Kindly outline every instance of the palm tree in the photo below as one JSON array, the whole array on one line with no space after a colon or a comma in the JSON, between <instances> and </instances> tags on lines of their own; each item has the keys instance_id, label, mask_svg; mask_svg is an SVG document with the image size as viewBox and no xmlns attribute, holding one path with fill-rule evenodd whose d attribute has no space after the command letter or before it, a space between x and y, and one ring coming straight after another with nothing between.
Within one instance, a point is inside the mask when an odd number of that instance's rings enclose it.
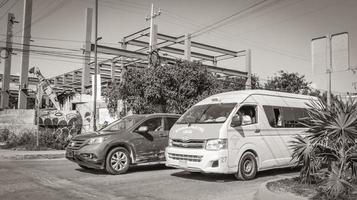
<instances>
[{"instance_id":1,"label":"palm tree","mask_svg":"<svg viewBox=\"0 0 357 200\"><path fill-rule=\"evenodd\" d=\"M309 117L303 122L308 128L306 137L296 136L294 141L290 144L293 151L293 158L298 164L303 166L300 172L300 181L306 183L310 183L318 178L322 179L322 185L326 193L332 197L336 197L350 193L353 189L351 183L353 179L356 179L356 157L357 147L356 143L357 139L357 102L351 99L346 102L339 100L334 100L331 108L327 108L323 101L310 102L308 111ZM322 166L326 166L329 170L324 173Z\"/></svg>"}]
</instances>

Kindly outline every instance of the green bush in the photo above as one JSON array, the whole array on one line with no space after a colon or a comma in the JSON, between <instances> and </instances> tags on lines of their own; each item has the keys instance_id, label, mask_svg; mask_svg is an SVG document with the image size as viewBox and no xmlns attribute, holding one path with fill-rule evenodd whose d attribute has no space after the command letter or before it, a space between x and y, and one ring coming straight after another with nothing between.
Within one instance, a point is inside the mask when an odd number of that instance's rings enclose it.
<instances>
[{"instance_id":1,"label":"green bush","mask_svg":"<svg viewBox=\"0 0 357 200\"><path fill-rule=\"evenodd\" d=\"M0 142L6 143L5 148L22 148L27 150L46 149L56 149L61 150L65 148L69 142L70 138L68 134L64 134L61 130L57 129L43 129L38 132L39 140L39 145L37 148L37 130L26 130L21 132L17 134L9 129L3 129L0 133Z\"/></svg>"},{"instance_id":2,"label":"green bush","mask_svg":"<svg viewBox=\"0 0 357 200\"><path fill-rule=\"evenodd\" d=\"M6 129L6 128L0 131L0 142L6 142L8 139L11 133L9 130L10 129Z\"/></svg>"}]
</instances>

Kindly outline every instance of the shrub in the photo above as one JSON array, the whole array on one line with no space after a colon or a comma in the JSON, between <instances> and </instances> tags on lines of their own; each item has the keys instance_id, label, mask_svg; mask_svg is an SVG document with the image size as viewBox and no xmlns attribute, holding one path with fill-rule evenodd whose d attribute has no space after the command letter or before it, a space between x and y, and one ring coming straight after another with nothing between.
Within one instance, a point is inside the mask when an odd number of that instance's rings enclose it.
<instances>
[{"instance_id":1,"label":"shrub","mask_svg":"<svg viewBox=\"0 0 357 200\"><path fill-rule=\"evenodd\" d=\"M355 141L357 140L357 102L350 99L347 103L340 100L334 100L331 108L327 108L323 101L313 102L309 105L309 123L305 124L308 128L306 137L297 136L291 145L293 152L293 159L299 164L303 165L300 172L300 181L307 183L311 183L315 177L319 177L323 180L321 186L323 191L332 198L340 198L351 193L353 188L351 184L352 180L356 179L356 158L357 146ZM323 171L322 166L327 166L328 171Z\"/></svg>"},{"instance_id":2,"label":"shrub","mask_svg":"<svg viewBox=\"0 0 357 200\"><path fill-rule=\"evenodd\" d=\"M63 133L60 129L43 129L38 132L35 130L26 130L21 132L17 134L9 129L3 129L0 133L0 142L6 143L5 147L8 148L15 148L13 147L28 149L26 150L46 149L50 148L51 149L57 149L61 150L65 148L69 142L70 138L66 132ZM37 132L39 135L39 147L37 147Z\"/></svg>"}]
</instances>

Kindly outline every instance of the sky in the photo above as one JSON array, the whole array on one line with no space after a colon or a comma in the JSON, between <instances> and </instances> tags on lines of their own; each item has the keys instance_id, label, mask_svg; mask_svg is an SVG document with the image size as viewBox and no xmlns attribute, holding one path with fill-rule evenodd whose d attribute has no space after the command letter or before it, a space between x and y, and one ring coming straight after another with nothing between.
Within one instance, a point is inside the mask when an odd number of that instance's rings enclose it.
<instances>
[{"instance_id":1,"label":"sky","mask_svg":"<svg viewBox=\"0 0 357 200\"><path fill-rule=\"evenodd\" d=\"M266 0L261 6L230 18L212 29L199 35L191 40L236 51L251 49L252 72L258 75L262 83L276 75L279 70L298 73L305 76L307 81L312 82L312 86L322 90L327 90L327 77L325 73L313 74L311 60L311 39L318 37L348 31L350 40L350 65L357 67L357 61L357 0ZM123 37L149 26L145 18L150 12L150 4L154 2L155 10L160 8L161 14L155 21L160 33L177 36L187 33L193 33L222 19L263 0L151 0L99 0L99 15L98 36L102 37L100 44L116 47L121 47L118 43ZM67 49L66 51L80 53L85 36L85 8L94 8L94 0L33 0L32 31L32 45L54 46ZM76 69L81 68L83 62L78 56L74 58L68 58L30 54L30 66L38 66L46 77L50 77ZM0 8L0 41L4 41L6 30L6 24L7 12L13 12L18 22L14 27L14 43L21 43L22 25L23 0L0 0L0 7L4 1L7 3ZM357 72L337 70L339 71L332 73L332 89L333 93L357 92L351 82L357 82ZM230 61L219 62L218 66L245 71L244 58L236 58ZM19 74L20 70L21 52L13 56L12 74ZM3 73L3 61L0 65L0 73ZM0 47L4 46L4 42L0 42Z\"/></svg>"}]
</instances>

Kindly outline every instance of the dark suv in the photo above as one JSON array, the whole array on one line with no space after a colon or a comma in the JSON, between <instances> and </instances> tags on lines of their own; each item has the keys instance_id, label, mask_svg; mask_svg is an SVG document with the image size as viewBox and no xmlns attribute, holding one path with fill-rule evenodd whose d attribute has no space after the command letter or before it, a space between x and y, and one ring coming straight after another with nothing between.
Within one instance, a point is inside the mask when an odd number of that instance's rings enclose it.
<instances>
[{"instance_id":1,"label":"dark suv","mask_svg":"<svg viewBox=\"0 0 357 200\"><path fill-rule=\"evenodd\" d=\"M173 114L150 114L148 115L133 115L125 117L112 123L108 126L100 131L82 135L75 136L70 142L66 149L66 158L76 163L83 168L87 168L106 169L107 172L113 174L120 174L124 173L128 170L130 165L134 165L146 163L159 163L165 160L164 152L168 142L169 131L179 117L179 115Z\"/></svg>"}]
</instances>

